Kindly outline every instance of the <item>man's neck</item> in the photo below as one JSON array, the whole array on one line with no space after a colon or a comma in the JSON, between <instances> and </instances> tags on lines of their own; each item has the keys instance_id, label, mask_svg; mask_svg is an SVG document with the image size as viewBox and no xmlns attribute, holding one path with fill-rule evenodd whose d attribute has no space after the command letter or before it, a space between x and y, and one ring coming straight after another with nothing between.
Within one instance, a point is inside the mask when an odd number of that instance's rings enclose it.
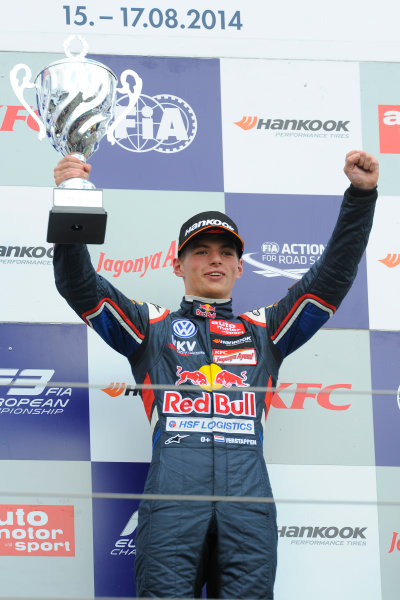
<instances>
[{"instance_id":1,"label":"man's neck","mask_svg":"<svg viewBox=\"0 0 400 600\"><path fill-rule=\"evenodd\" d=\"M220 304L225 303L230 301L230 298L224 299L209 298L201 297L190 295L185 295L185 300L189 302L193 302L194 300L202 302L206 302L212 304Z\"/></svg>"}]
</instances>

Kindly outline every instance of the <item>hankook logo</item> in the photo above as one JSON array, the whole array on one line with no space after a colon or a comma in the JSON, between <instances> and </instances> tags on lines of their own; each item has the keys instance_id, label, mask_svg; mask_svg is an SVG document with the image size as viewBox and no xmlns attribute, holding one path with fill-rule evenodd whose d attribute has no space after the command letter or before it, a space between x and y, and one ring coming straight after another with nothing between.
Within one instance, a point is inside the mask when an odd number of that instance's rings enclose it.
<instances>
[{"instance_id":1,"label":"hankook logo","mask_svg":"<svg viewBox=\"0 0 400 600\"><path fill-rule=\"evenodd\" d=\"M260 118L257 116L243 116L240 120L233 123L245 131L253 130L272 131L277 135L283 137L300 137L339 138L348 138L349 134L350 120L339 120L333 119L323 120L316 118L301 119L273 118Z\"/></svg>"}]
</instances>

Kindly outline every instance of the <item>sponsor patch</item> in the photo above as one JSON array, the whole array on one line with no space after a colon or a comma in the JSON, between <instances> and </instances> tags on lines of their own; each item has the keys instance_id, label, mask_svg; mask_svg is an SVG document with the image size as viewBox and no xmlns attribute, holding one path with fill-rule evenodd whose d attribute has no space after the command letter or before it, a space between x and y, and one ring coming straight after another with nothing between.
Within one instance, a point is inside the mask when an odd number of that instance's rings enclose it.
<instances>
[{"instance_id":1,"label":"sponsor patch","mask_svg":"<svg viewBox=\"0 0 400 600\"><path fill-rule=\"evenodd\" d=\"M239 336L211 336L211 342L212 348L219 349L229 349L233 348L237 349L254 348L254 344L251 334Z\"/></svg>"},{"instance_id":2,"label":"sponsor patch","mask_svg":"<svg viewBox=\"0 0 400 600\"><path fill-rule=\"evenodd\" d=\"M213 361L217 364L227 364L238 365L242 364L255 365L257 364L257 360L256 353L254 348L250 348L243 350L221 350L213 349Z\"/></svg>"},{"instance_id":3,"label":"sponsor patch","mask_svg":"<svg viewBox=\"0 0 400 600\"><path fill-rule=\"evenodd\" d=\"M215 307L207 303L205 304L199 305L199 306L196 310L196 315L199 316L211 319L215 319L216 316Z\"/></svg>"},{"instance_id":4,"label":"sponsor patch","mask_svg":"<svg viewBox=\"0 0 400 600\"><path fill-rule=\"evenodd\" d=\"M233 438L221 436L214 435L214 441L229 444L251 445L257 445L257 441L255 439L247 438Z\"/></svg>"},{"instance_id":5,"label":"sponsor patch","mask_svg":"<svg viewBox=\"0 0 400 600\"><path fill-rule=\"evenodd\" d=\"M172 326L173 331L176 336L182 338L188 338L192 337L196 334L197 330L197 326L189 320L185 319L181 319L173 321Z\"/></svg>"},{"instance_id":6,"label":"sponsor patch","mask_svg":"<svg viewBox=\"0 0 400 600\"><path fill-rule=\"evenodd\" d=\"M256 409L255 394L252 392L243 392L241 399L231 400L226 394L220 393L215 393L211 394L204 391L201 396L194 398L186 398L176 391L164 391L163 411L164 413L177 415L188 414L195 412L199 414L211 414L211 406L215 415L230 415L252 417L256 417Z\"/></svg>"},{"instance_id":7,"label":"sponsor patch","mask_svg":"<svg viewBox=\"0 0 400 600\"><path fill-rule=\"evenodd\" d=\"M239 419L227 419L215 417L213 418L195 418L185 417L175 418L167 417L166 422L166 431L186 431L202 433L208 433L216 431L226 433L233 433L237 435L246 434L254 434L254 422L249 420Z\"/></svg>"},{"instance_id":8,"label":"sponsor patch","mask_svg":"<svg viewBox=\"0 0 400 600\"><path fill-rule=\"evenodd\" d=\"M243 323L234 323L222 320L210 320L210 332L213 333L228 336L236 336L245 334L245 328Z\"/></svg>"},{"instance_id":9,"label":"sponsor patch","mask_svg":"<svg viewBox=\"0 0 400 600\"><path fill-rule=\"evenodd\" d=\"M178 432L178 434L172 437L171 437L165 441L165 444L178 443L178 445L181 441L183 439L190 436L189 434L184 435L180 435Z\"/></svg>"}]
</instances>

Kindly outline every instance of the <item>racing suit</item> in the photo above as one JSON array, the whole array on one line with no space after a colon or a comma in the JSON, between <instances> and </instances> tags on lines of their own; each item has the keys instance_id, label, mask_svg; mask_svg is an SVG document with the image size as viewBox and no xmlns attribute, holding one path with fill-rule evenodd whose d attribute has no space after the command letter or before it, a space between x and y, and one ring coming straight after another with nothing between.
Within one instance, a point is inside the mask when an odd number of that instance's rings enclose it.
<instances>
[{"instance_id":1,"label":"racing suit","mask_svg":"<svg viewBox=\"0 0 400 600\"><path fill-rule=\"evenodd\" d=\"M142 398L152 432L153 454L144 493L183 495L273 497L263 454L263 430L273 392L246 391L250 387L270 387L276 385L281 360L311 337L334 313L352 284L369 236L377 194L375 190L363 191L350 187L345 194L337 224L322 256L278 303L237 316L233 316L231 302L185 297L177 311L172 312L157 305L130 300L94 271L85 245L56 245L54 256L56 284L59 291L88 325L96 330L109 345L129 359L136 384L165 384L165 389L143 389ZM136 581L138 595L146 597L198 597L204 581L208 581L207 596L226 598L273 598L277 540L276 511L274 503L144 500L140 506L137 536Z\"/></svg>"}]
</instances>

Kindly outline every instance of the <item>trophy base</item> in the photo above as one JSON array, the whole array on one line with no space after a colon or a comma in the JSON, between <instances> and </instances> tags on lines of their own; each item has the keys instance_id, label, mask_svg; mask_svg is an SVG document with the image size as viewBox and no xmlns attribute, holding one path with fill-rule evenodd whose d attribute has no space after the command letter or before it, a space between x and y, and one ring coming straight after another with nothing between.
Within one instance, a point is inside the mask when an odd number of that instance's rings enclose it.
<instances>
[{"instance_id":1,"label":"trophy base","mask_svg":"<svg viewBox=\"0 0 400 600\"><path fill-rule=\"evenodd\" d=\"M55 188L53 198L53 207L49 213L49 218L47 234L47 242L53 243L72 244L78 243L93 244L103 244L105 237L107 214L102 205L102 190L88 190L66 189Z\"/></svg>"}]
</instances>

